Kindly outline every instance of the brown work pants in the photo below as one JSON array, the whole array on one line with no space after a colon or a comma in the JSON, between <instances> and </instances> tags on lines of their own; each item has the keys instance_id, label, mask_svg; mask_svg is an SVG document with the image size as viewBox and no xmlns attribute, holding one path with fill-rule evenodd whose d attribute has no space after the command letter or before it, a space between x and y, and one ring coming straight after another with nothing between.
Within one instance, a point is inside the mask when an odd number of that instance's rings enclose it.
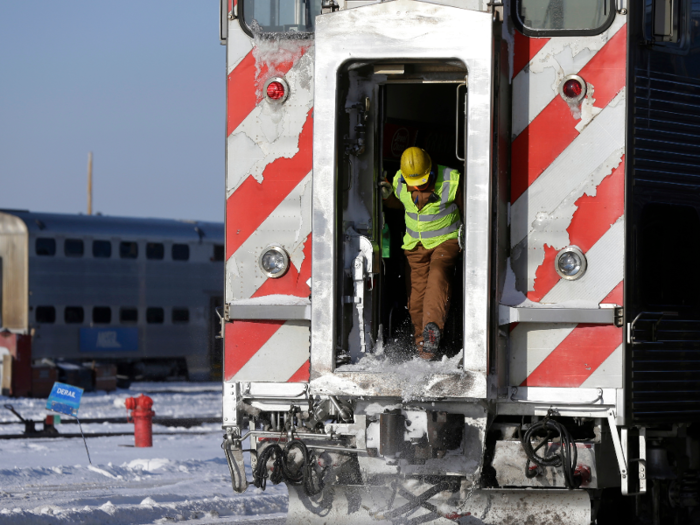
<instances>
[{"instance_id":1,"label":"brown work pants","mask_svg":"<svg viewBox=\"0 0 700 525\"><path fill-rule=\"evenodd\" d=\"M431 322L435 323L442 332L450 304L451 290L451 283L454 273L454 267L460 250L457 239L450 239L432 249L427 249L420 244L413 249L404 251L409 267L407 271L408 305L411 320L414 326L415 339L416 345L420 347L423 341L423 332L426 325Z\"/></svg>"}]
</instances>

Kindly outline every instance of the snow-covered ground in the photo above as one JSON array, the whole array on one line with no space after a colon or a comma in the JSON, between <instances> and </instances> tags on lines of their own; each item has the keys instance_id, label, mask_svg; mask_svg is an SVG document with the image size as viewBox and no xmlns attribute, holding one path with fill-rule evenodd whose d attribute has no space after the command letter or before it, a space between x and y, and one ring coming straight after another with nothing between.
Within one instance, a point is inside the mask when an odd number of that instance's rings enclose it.
<instances>
[{"instance_id":1,"label":"snow-covered ground","mask_svg":"<svg viewBox=\"0 0 700 525\"><path fill-rule=\"evenodd\" d=\"M285 522L288 495L285 487L268 484L266 492L251 488L243 495L234 494L221 445L223 433L218 423L188 429L154 426L154 431L166 435L153 435L153 448L134 448L132 436L87 438L92 464L89 463L82 439L52 438L30 439L0 439L0 524L144 524L181 522L218 525L229 523L281 524ZM124 398L144 392L154 399L154 410L158 416L177 417L220 417L221 407L220 385L208 383L136 383L129 389L109 393L101 392L83 394L80 410L80 418L125 417ZM46 400L0 398L1 404L11 404L26 419L42 420L47 413L45 409ZM85 435L95 432L133 432L133 424L83 424ZM18 434L24 430L21 424L0 425L0 434ZM59 432L72 434L80 431L75 424L57 425ZM18 420L10 411L2 409L0 413L0 422Z\"/></svg>"}]
</instances>

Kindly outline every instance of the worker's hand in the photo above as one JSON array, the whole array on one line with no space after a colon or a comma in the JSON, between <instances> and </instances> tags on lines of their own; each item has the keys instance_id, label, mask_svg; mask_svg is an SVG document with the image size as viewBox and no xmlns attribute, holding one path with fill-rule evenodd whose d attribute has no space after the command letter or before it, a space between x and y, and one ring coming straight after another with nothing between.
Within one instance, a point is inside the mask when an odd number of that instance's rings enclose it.
<instances>
[{"instance_id":1,"label":"worker's hand","mask_svg":"<svg viewBox=\"0 0 700 525\"><path fill-rule=\"evenodd\" d=\"M393 189L390 183L385 179L385 180L379 183L379 187L382 195L382 199L384 200L388 199L391 195L393 191Z\"/></svg>"}]
</instances>

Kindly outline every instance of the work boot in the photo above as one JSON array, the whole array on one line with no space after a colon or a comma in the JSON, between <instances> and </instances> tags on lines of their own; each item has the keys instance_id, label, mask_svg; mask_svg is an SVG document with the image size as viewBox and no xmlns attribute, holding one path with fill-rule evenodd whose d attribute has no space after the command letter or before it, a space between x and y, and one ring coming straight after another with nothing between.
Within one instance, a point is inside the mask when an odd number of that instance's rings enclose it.
<instances>
[{"instance_id":1,"label":"work boot","mask_svg":"<svg viewBox=\"0 0 700 525\"><path fill-rule=\"evenodd\" d=\"M435 323L431 322L424 327L423 338L424 339L422 347L419 347L419 354L421 358L428 360L434 359L439 349L440 337L441 336L439 327Z\"/></svg>"}]
</instances>

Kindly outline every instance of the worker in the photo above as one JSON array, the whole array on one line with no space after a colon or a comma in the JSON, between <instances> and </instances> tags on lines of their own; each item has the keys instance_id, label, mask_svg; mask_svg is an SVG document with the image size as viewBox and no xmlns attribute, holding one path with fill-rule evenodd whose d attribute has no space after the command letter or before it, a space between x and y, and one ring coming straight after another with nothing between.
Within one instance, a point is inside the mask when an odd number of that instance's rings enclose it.
<instances>
[{"instance_id":1,"label":"worker","mask_svg":"<svg viewBox=\"0 0 700 525\"><path fill-rule=\"evenodd\" d=\"M409 146L402 154L400 167L391 184L386 180L380 184L383 200L389 208L404 208L406 228L402 246L408 262L408 307L414 330L414 337L419 357L430 361L437 357L441 337L449 308L451 293L451 282L460 248L458 239L462 222L462 194L459 171L441 165L433 166L430 155L423 149Z\"/></svg>"}]
</instances>

